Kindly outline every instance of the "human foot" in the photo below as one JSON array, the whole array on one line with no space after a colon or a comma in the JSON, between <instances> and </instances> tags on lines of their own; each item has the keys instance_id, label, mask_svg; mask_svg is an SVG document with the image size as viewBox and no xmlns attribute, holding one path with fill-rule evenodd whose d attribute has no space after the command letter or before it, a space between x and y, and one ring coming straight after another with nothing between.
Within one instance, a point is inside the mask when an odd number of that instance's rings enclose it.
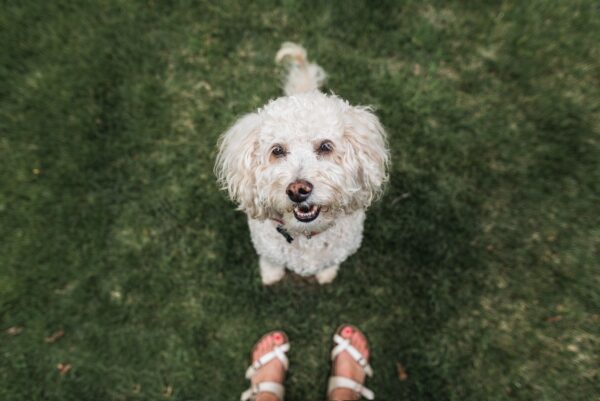
<instances>
[{"instance_id":1,"label":"human foot","mask_svg":"<svg viewBox=\"0 0 600 401\"><path fill-rule=\"evenodd\" d=\"M242 394L242 401L248 400L265 401L282 401L284 393L283 383L288 364L287 358L285 354L289 349L289 344L287 338L283 332L279 331L274 331L263 336L255 345L252 352L252 364L246 372L246 378L251 379L251 388Z\"/></svg>"},{"instance_id":2,"label":"human foot","mask_svg":"<svg viewBox=\"0 0 600 401\"><path fill-rule=\"evenodd\" d=\"M373 399L373 393L362 385L365 379L365 374L372 376L372 370L368 363L369 354L368 343L363 333L355 327L350 325L344 325L335 335L333 340L337 343L332 352L332 370L328 392L328 399L333 401L344 400L355 400L359 399L361 395L368 399Z\"/></svg>"}]
</instances>

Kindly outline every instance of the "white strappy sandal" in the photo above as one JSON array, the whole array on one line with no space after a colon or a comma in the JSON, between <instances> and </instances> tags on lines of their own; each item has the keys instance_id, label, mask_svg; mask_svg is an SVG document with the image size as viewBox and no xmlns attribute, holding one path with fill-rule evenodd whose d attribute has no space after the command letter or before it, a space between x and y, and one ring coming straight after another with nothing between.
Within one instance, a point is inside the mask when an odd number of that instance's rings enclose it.
<instances>
[{"instance_id":1,"label":"white strappy sandal","mask_svg":"<svg viewBox=\"0 0 600 401\"><path fill-rule=\"evenodd\" d=\"M284 333L280 331L266 333L256 344L258 344L266 337L276 333L281 333L284 338L284 343L280 345L275 346L273 350L263 355L249 366L246 371L245 376L248 380L252 378L260 368L275 358L279 359L283 366L286 372L288 368L288 359L285 353L291 348L288 340ZM255 400L259 393L268 392L272 393L277 397L279 401L283 401L285 390L284 386L281 383L265 381L260 383L252 384L250 388L245 391L241 394L241 401Z\"/></svg>"},{"instance_id":2,"label":"white strappy sandal","mask_svg":"<svg viewBox=\"0 0 600 401\"><path fill-rule=\"evenodd\" d=\"M343 328L349 327L356 331L360 331L355 327L351 325L342 325L336 332L333 339L336 344L331 353L331 360L334 361L337 356L342 352L346 351L358 364L363 370L366 375L370 377L373 375L372 369L368 362L356 348L350 344L350 340L344 338L338 334L341 330ZM374 400L374 393L363 385L347 377L337 376L330 376L327 393L328 395L334 390L338 388L344 388L352 390L368 400Z\"/></svg>"}]
</instances>

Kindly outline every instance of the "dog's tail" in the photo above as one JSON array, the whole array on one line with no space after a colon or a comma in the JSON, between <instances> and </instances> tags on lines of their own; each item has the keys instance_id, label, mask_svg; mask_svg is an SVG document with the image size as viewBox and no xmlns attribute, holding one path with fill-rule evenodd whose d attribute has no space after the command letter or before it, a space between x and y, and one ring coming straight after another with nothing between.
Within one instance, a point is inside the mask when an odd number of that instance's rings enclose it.
<instances>
[{"instance_id":1,"label":"dog's tail","mask_svg":"<svg viewBox=\"0 0 600 401\"><path fill-rule=\"evenodd\" d=\"M300 45L290 42L284 42L277 53L275 59L277 63L281 63L287 59L290 61L288 68L288 72L284 84L284 91L286 95L292 95L300 93L308 92L319 89L326 79L326 73L320 66L315 63L309 63L306 50Z\"/></svg>"}]
</instances>

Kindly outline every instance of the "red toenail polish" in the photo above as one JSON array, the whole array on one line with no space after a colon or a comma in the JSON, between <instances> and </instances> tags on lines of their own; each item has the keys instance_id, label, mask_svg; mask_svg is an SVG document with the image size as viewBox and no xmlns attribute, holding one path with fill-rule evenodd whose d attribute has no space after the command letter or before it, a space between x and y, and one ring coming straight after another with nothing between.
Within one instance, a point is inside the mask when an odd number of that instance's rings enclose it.
<instances>
[{"instance_id":1,"label":"red toenail polish","mask_svg":"<svg viewBox=\"0 0 600 401\"><path fill-rule=\"evenodd\" d=\"M351 327L345 327L343 330L343 334L346 335L350 335L354 332L353 331Z\"/></svg>"},{"instance_id":2,"label":"red toenail polish","mask_svg":"<svg viewBox=\"0 0 600 401\"><path fill-rule=\"evenodd\" d=\"M282 339L282 338L281 334L277 333L274 335L274 339L278 341Z\"/></svg>"}]
</instances>

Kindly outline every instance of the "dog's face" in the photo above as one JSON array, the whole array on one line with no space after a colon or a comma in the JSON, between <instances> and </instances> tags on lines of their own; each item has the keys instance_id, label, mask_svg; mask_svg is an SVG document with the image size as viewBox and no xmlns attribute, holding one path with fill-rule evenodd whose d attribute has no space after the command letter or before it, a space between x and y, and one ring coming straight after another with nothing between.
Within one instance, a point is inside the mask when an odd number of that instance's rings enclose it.
<instances>
[{"instance_id":1,"label":"dog's face","mask_svg":"<svg viewBox=\"0 0 600 401\"><path fill-rule=\"evenodd\" d=\"M379 192L386 178L386 168L389 160L384 131L376 116L366 108L353 107L336 96L328 96L319 92L310 93L280 98L270 103L257 112L241 118L221 139L216 171L220 181L240 207L253 218L263 219L270 218L283 221L288 231L298 233L320 232L330 227L341 214L367 207Z\"/></svg>"}]
</instances>

